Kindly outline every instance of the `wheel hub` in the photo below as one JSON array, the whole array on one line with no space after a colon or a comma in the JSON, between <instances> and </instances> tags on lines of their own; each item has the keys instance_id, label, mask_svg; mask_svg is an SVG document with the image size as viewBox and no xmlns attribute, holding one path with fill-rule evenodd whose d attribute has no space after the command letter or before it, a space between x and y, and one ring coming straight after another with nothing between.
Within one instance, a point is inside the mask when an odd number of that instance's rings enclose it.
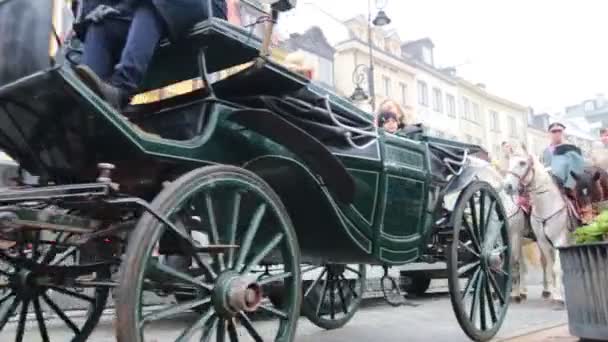
<instances>
[{"instance_id":1,"label":"wheel hub","mask_svg":"<svg viewBox=\"0 0 608 342\"><path fill-rule=\"evenodd\" d=\"M33 271L27 270L21 270L17 272L10 275L8 283L9 285L18 296L28 298L34 297L42 291L42 289L37 283L37 279L36 275Z\"/></svg>"},{"instance_id":2,"label":"wheel hub","mask_svg":"<svg viewBox=\"0 0 608 342\"><path fill-rule=\"evenodd\" d=\"M484 257L483 258L485 266L490 269L494 271L498 271L501 270L504 265L503 259L499 253L486 252L488 253L484 253Z\"/></svg>"},{"instance_id":3,"label":"wheel hub","mask_svg":"<svg viewBox=\"0 0 608 342\"><path fill-rule=\"evenodd\" d=\"M245 277L235 273L226 273L218 276L212 295L212 300L217 312L227 317L231 317L242 311L247 312L255 312L261 303L263 296L262 287L256 282L255 278Z\"/></svg>"}]
</instances>

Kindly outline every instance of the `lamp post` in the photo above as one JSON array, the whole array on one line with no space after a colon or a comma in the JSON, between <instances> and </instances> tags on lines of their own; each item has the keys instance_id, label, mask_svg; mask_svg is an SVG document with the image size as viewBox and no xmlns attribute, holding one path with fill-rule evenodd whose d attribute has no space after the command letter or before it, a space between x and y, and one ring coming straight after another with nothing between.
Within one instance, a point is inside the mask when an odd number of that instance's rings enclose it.
<instances>
[{"instance_id":1,"label":"lamp post","mask_svg":"<svg viewBox=\"0 0 608 342\"><path fill-rule=\"evenodd\" d=\"M384 9L388 0L375 0L375 4L378 11L376 16L372 21L372 15L371 0L368 0L368 17L367 21L368 29L368 39L367 39L369 51L369 66L365 68L362 64L356 66L353 75L353 81L356 85L355 90L351 98L354 101L362 101L360 100L369 98L371 107L372 111L375 111L376 102L374 80L373 46L372 25L380 27L390 24L391 20L384 11ZM367 73L369 97L364 92L361 86L364 69L367 69Z\"/></svg>"}]
</instances>

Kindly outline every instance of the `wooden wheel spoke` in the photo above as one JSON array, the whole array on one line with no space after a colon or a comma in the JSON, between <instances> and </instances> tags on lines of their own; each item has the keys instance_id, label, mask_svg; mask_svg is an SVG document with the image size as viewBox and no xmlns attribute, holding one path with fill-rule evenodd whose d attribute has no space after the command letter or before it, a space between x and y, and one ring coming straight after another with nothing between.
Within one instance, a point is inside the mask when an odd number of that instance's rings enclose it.
<instances>
[{"instance_id":1,"label":"wooden wheel spoke","mask_svg":"<svg viewBox=\"0 0 608 342\"><path fill-rule=\"evenodd\" d=\"M479 258L480 257L479 253L474 250L474 249L469 246L470 245L461 241L458 241L460 247L464 248L465 249L470 253Z\"/></svg>"},{"instance_id":2,"label":"wooden wheel spoke","mask_svg":"<svg viewBox=\"0 0 608 342\"><path fill-rule=\"evenodd\" d=\"M486 281L484 286L486 293L486 297L488 300L488 306L492 323L493 324L495 324L498 320L495 306L494 305L493 295L492 294L490 282Z\"/></svg>"},{"instance_id":3,"label":"wooden wheel spoke","mask_svg":"<svg viewBox=\"0 0 608 342\"><path fill-rule=\"evenodd\" d=\"M240 312L239 315L240 321L254 341L257 342L263 342L263 339L254 327L253 324L249 318L244 312Z\"/></svg>"},{"instance_id":4,"label":"wooden wheel spoke","mask_svg":"<svg viewBox=\"0 0 608 342\"><path fill-rule=\"evenodd\" d=\"M484 276L480 281L480 283L478 287L480 289L479 292L479 310L480 326L481 330L486 330L487 328L486 315L486 286L487 280Z\"/></svg>"},{"instance_id":5,"label":"wooden wheel spoke","mask_svg":"<svg viewBox=\"0 0 608 342\"><path fill-rule=\"evenodd\" d=\"M205 283L200 280L189 275L179 271L174 268L162 263L158 261L151 261L151 265L155 270L179 280L183 281L191 285L210 291L213 289L213 286Z\"/></svg>"},{"instance_id":6,"label":"wooden wheel spoke","mask_svg":"<svg viewBox=\"0 0 608 342\"><path fill-rule=\"evenodd\" d=\"M348 286L351 293L355 299L359 297L359 295L353 286L352 282L347 278L343 276L345 275L340 275L341 278L345 281Z\"/></svg>"},{"instance_id":7,"label":"wooden wheel spoke","mask_svg":"<svg viewBox=\"0 0 608 342\"><path fill-rule=\"evenodd\" d=\"M277 247L284 237L284 233L279 233L274 236L269 243L266 244L251 260L244 268L241 273L248 273L252 268L260 263L271 251Z\"/></svg>"},{"instance_id":8,"label":"wooden wheel spoke","mask_svg":"<svg viewBox=\"0 0 608 342\"><path fill-rule=\"evenodd\" d=\"M6 301L10 299L11 297L15 295L12 291L10 291L0 296L0 305L1 305Z\"/></svg>"},{"instance_id":9,"label":"wooden wheel spoke","mask_svg":"<svg viewBox=\"0 0 608 342\"><path fill-rule=\"evenodd\" d=\"M243 242L241 246L236 264L233 266L237 267L240 265L244 264L245 259L248 254L258 229L261 224L263 218L266 210L266 204L261 204L256 210L251 221L247 231L243 239Z\"/></svg>"},{"instance_id":10,"label":"wooden wheel spoke","mask_svg":"<svg viewBox=\"0 0 608 342\"><path fill-rule=\"evenodd\" d=\"M504 253L504 252L508 250L508 246L506 245L505 245L497 248L492 251L492 254L496 254L500 255Z\"/></svg>"},{"instance_id":11,"label":"wooden wheel spoke","mask_svg":"<svg viewBox=\"0 0 608 342\"><path fill-rule=\"evenodd\" d=\"M37 322L41 336L43 342L50 342L46 325L44 318L42 309L40 305L40 301L37 297L33 302Z\"/></svg>"},{"instance_id":12,"label":"wooden wheel spoke","mask_svg":"<svg viewBox=\"0 0 608 342\"><path fill-rule=\"evenodd\" d=\"M178 304L170 305L165 307L146 314L142 318L142 324L146 324L152 321L164 319L175 315L209 303L210 303L211 299L206 297L205 299L189 301Z\"/></svg>"},{"instance_id":13,"label":"wooden wheel spoke","mask_svg":"<svg viewBox=\"0 0 608 342\"><path fill-rule=\"evenodd\" d=\"M218 318L214 315L207 324L203 327L203 331L201 335L200 342L210 342L211 336L214 330L216 330L217 325L218 321Z\"/></svg>"},{"instance_id":14,"label":"wooden wheel spoke","mask_svg":"<svg viewBox=\"0 0 608 342\"><path fill-rule=\"evenodd\" d=\"M481 268L478 268L473 275L473 276L469 278L465 286L465 288L462 295L462 300L464 300L464 299L471 289L476 283L477 282L481 272Z\"/></svg>"},{"instance_id":15,"label":"wooden wheel spoke","mask_svg":"<svg viewBox=\"0 0 608 342\"><path fill-rule=\"evenodd\" d=\"M316 287L319 282L324 276L327 272L327 268L326 267L306 290L304 294L304 296L306 299L314 287Z\"/></svg>"},{"instance_id":16,"label":"wooden wheel spoke","mask_svg":"<svg viewBox=\"0 0 608 342\"><path fill-rule=\"evenodd\" d=\"M19 316L19 320L17 329L16 334L16 342L22 342L25 331L25 325L29 306L29 302L30 301L26 300L22 303L21 311Z\"/></svg>"},{"instance_id":17,"label":"wooden wheel spoke","mask_svg":"<svg viewBox=\"0 0 608 342\"><path fill-rule=\"evenodd\" d=\"M64 234L64 232L60 232L55 239L56 243L52 245L46 253L42 258L43 259L39 262L42 264L48 264L52 259L55 254L57 247L61 240Z\"/></svg>"},{"instance_id":18,"label":"wooden wheel spoke","mask_svg":"<svg viewBox=\"0 0 608 342\"><path fill-rule=\"evenodd\" d=\"M212 239L214 244L220 244L221 242L219 236L217 224L216 217L211 196L208 192L205 195L205 204L207 209L207 213L209 217L209 221L210 225ZM224 253L218 253L215 257L216 261L219 266L219 270L223 271L226 267L224 260Z\"/></svg>"},{"instance_id":19,"label":"wooden wheel spoke","mask_svg":"<svg viewBox=\"0 0 608 342\"><path fill-rule=\"evenodd\" d=\"M492 198L489 200L491 200L488 212L485 218L484 223L484 227L483 225L484 233L485 231L486 233L490 223L490 219L492 215L495 211L494 212L496 205L496 199Z\"/></svg>"},{"instance_id":20,"label":"wooden wheel spoke","mask_svg":"<svg viewBox=\"0 0 608 342\"><path fill-rule=\"evenodd\" d=\"M478 304L479 291L481 287L482 286L479 286L483 278L483 274L481 271L475 284L473 285L474 289L470 311L469 317L472 323L473 322L475 321L475 315L477 311L479 302Z\"/></svg>"},{"instance_id":21,"label":"wooden wheel spoke","mask_svg":"<svg viewBox=\"0 0 608 342\"><path fill-rule=\"evenodd\" d=\"M259 309L268 313L272 315L281 319L286 320L288 319L288 317L287 313L272 307L270 306L263 305L259 306Z\"/></svg>"},{"instance_id":22,"label":"wooden wheel spoke","mask_svg":"<svg viewBox=\"0 0 608 342\"><path fill-rule=\"evenodd\" d=\"M473 196L469 201L469 205L471 212L470 212L472 219L472 228L473 234L477 239L477 241L480 241L480 237L479 224L477 211L474 198Z\"/></svg>"},{"instance_id":23,"label":"wooden wheel spoke","mask_svg":"<svg viewBox=\"0 0 608 342\"><path fill-rule=\"evenodd\" d=\"M238 333L237 333L235 324L233 320L229 320L231 321L228 321L228 334L231 342L237 342L239 341L238 337Z\"/></svg>"},{"instance_id":24,"label":"wooden wheel spoke","mask_svg":"<svg viewBox=\"0 0 608 342\"><path fill-rule=\"evenodd\" d=\"M225 320L220 318L217 325L216 332L216 341L219 342L223 342L225 341L226 331L226 322Z\"/></svg>"},{"instance_id":25,"label":"wooden wheel spoke","mask_svg":"<svg viewBox=\"0 0 608 342\"><path fill-rule=\"evenodd\" d=\"M75 298L91 303L95 303L95 298L84 295L64 288L53 286L49 286L49 288L62 294Z\"/></svg>"},{"instance_id":26,"label":"wooden wheel spoke","mask_svg":"<svg viewBox=\"0 0 608 342\"><path fill-rule=\"evenodd\" d=\"M480 266L480 261L478 260L460 267L458 269L458 276L461 276L466 273Z\"/></svg>"},{"instance_id":27,"label":"wooden wheel spoke","mask_svg":"<svg viewBox=\"0 0 608 342\"><path fill-rule=\"evenodd\" d=\"M345 265L345 269L356 274L359 277L361 277L361 273L360 271L355 269L350 266L347 265L346 267Z\"/></svg>"},{"instance_id":28,"label":"wooden wheel spoke","mask_svg":"<svg viewBox=\"0 0 608 342\"><path fill-rule=\"evenodd\" d=\"M485 236L485 230L484 230L486 226L485 220L486 216L485 214L486 210L485 202L486 196L485 191L481 190L480 192L479 205L479 216L477 217L478 221L477 220L478 225L477 227L479 235L478 235L481 241L483 241L483 237Z\"/></svg>"},{"instance_id":29,"label":"wooden wheel spoke","mask_svg":"<svg viewBox=\"0 0 608 342\"><path fill-rule=\"evenodd\" d=\"M41 232L40 231L36 231L34 241L32 245L32 255L31 259L33 260L37 260L39 255L39 245Z\"/></svg>"},{"instance_id":30,"label":"wooden wheel spoke","mask_svg":"<svg viewBox=\"0 0 608 342\"><path fill-rule=\"evenodd\" d=\"M502 305L504 305L506 301L505 296L505 295L500 288L500 287L496 279L492 273L493 272L488 272L489 284L493 288L495 293L498 297L501 304Z\"/></svg>"},{"instance_id":31,"label":"wooden wheel spoke","mask_svg":"<svg viewBox=\"0 0 608 342\"><path fill-rule=\"evenodd\" d=\"M1 311L0 312L0 332L4 326L8 321L10 317L17 308L20 303L19 299L15 298L11 304L10 306L6 307L6 309Z\"/></svg>"},{"instance_id":32,"label":"wooden wheel spoke","mask_svg":"<svg viewBox=\"0 0 608 342\"><path fill-rule=\"evenodd\" d=\"M341 278L338 282L338 292L341 302L342 309L344 314L348 314L348 310L346 300L344 294L342 283L342 282Z\"/></svg>"},{"instance_id":33,"label":"wooden wheel spoke","mask_svg":"<svg viewBox=\"0 0 608 342\"><path fill-rule=\"evenodd\" d=\"M80 334L80 330L71 320L53 301L49 298L47 294L42 294L42 297L45 302L64 322L74 333L75 335L79 335Z\"/></svg>"},{"instance_id":34,"label":"wooden wheel spoke","mask_svg":"<svg viewBox=\"0 0 608 342\"><path fill-rule=\"evenodd\" d=\"M306 268L302 268L300 271L300 272L302 275L309 272L313 271L319 268L324 267L322 266L314 265Z\"/></svg>"},{"instance_id":35,"label":"wooden wheel spoke","mask_svg":"<svg viewBox=\"0 0 608 342\"><path fill-rule=\"evenodd\" d=\"M327 288L330 276L329 277L329 273L328 276L326 280L323 284L321 295L318 302L316 306L316 310L315 311L316 315L320 315L319 314L321 307L322 304L326 296L327 292Z\"/></svg>"},{"instance_id":36,"label":"wooden wheel spoke","mask_svg":"<svg viewBox=\"0 0 608 342\"><path fill-rule=\"evenodd\" d=\"M257 282L260 285L264 285L277 281L279 281L292 276L293 274L290 272L284 272L286 273L282 273L273 275L263 278Z\"/></svg>"},{"instance_id":37,"label":"wooden wheel spoke","mask_svg":"<svg viewBox=\"0 0 608 342\"><path fill-rule=\"evenodd\" d=\"M230 223L228 231L229 239L229 245L234 245L236 241L236 234L238 226L240 207L241 198L241 194L237 192L235 195L233 203L232 214ZM228 267L233 267L234 255L234 249L230 248L228 252Z\"/></svg>"},{"instance_id":38,"label":"wooden wheel spoke","mask_svg":"<svg viewBox=\"0 0 608 342\"><path fill-rule=\"evenodd\" d=\"M57 265L64 261L70 256L74 254L77 250L77 247L71 246L63 252L58 255L56 255L54 259L48 264L52 266Z\"/></svg>"},{"instance_id":39,"label":"wooden wheel spoke","mask_svg":"<svg viewBox=\"0 0 608 342\"><path fill-rule=\"evenodd\" d=\"M190 326L177 338L175 342L186 342L190 341L192 337L198 330L202 330L214 314L213 310L209 309L206 313L199 318L195 323Z\"/></svg>"},{"instance_id":40,"label":"wooden wheel spoke","mask_svg":"<svg viewBox=\"0 0 608 342\"><path fill-rule=\"evenodd\" d=\"M477 234L474 229L464 217L463 220L463 224L469 233L472 242L475 249L479 254L481 250L481 246L477 236Z\"/></svg>"},{"instance_id":41,"label":"wooden wheel spoke","mask_svg":"<svg viewBox=\"0 0 608 342\"><path fill-rule=\"evenodd\" d=\"M335 312L336 314L335 305L335 281L332 276L331 282L330 293L330 316L332 320L335 319Z\"/></svg>"}]
</instances>

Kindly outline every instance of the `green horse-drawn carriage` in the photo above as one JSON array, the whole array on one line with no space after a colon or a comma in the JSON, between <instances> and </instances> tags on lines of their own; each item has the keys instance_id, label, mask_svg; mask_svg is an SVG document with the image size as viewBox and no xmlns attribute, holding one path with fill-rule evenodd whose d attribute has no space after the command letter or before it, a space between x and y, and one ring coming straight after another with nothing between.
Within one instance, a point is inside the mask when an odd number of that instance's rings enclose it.
<instances>
[{"instance_id":1,"label":"green horse-drawn carriage","mask_svg":"<svg viewBox=\"0 0 608 342\"><path fill-rule=\"evenodd\" d=\"M468 158L481 148L433 138L415 132L408 136L391 135L375 128L368 115L350 103L266 58L267 46L251 36L250 31L213 18L195 26L187 40L161 44L143 89L153 89L200 76L206 87L159 102L131 106L121 114L100 99L73 74L69 46L56 43L53 22L58 12L51 1L0 0L0 147L18 161L22 170L36 176L18 179L19 186L0 191L0 335L3 341L22 341L25 333L49 342L53 333L46 319L53 316L73 333L72 341L85 341L99 320L112 292L115 296L117 339L127 342L165 340L163 322L193 311L173 340L182 341L293 340L301 311L318 326L329 329L343 326L358 309L365 286L365 265L393 266L430 258L448 262L451 299L456 316L465 333L474 340L488 340L496 334L506 314L510 289L510 249L504 209L493 187L476 179ZM75 319L65 313L59 295L86 308L84 319ZM209 74L248 62L255 62L238 73L211 83ZM458 198L448 205L446 197Z\"/></svg>"}]
</instances>

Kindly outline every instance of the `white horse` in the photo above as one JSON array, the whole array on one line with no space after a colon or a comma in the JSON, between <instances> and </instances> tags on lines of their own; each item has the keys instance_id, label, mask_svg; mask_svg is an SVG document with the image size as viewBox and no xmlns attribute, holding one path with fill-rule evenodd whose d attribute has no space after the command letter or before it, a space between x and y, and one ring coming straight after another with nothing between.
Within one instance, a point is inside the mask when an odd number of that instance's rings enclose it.
<instances>
[{"instance_id":1,"label":"white horse","mask_svg":"<svg viewBox=\"0 0 608 342\"><path fill-rule=\"evenodd\" d=\"M521 207L515 201L512 196L506 193L503 189L503 179L500 173L483 160L472 157L470 159L470 166L478 168L476 175L479 180L486 181L497 190L503 204L509 225L509 234L511 242L511 247L512 283L513 283L511 296L514 301L517 302L527 299L526 277L527 273L526 265L523 259L523 240L529 224L528 217ZM546 264L541 257L541 263L543 266L543 297L550 295L546 274Z\"/></svg>"},{"instance_id":2,"label":"white horse","mask_svg":"<svg viewBox=\"0 0 608 342\"><path fill-rule=\"evenodd\" d=\"M529 194L532 207L530 222L546 264L546 276L551 297L561 309L564 305L562 290L562 278L561 261L555 247L566 245L570 241L568 232L575 224L569 212L569 205L550 175L537 159L530 156L526 151L512 157L509 162L509 171L504 183L504 188L507 194L514 195L519 191L523 191Z\"/></svg>"}]
</instances>

